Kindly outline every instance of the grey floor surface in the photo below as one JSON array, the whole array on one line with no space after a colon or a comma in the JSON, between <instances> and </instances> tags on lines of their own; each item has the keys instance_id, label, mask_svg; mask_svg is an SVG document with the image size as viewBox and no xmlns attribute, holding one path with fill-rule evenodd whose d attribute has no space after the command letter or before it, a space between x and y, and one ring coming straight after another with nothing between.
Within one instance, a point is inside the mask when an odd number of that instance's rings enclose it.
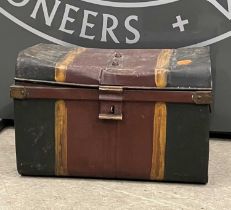
<instances>
[{"instance_id":1,"label":"grey floor surface","mask_svg":"<svg viewBox=\"0 0 231 210\"><path fill-rule=\"evenodd\" d=\"M216 210L231 209L231 141L220 141L214 140L210 141L210 150L209 183L205 185L177 184L166 183L148 182L114 181L93 180L57 178L39 178L21 177L16 170L14 140L14 128L9 128L0 133L0 209L37 209L97 209L101 210L118 209L130 209L135 210L146 209L167 210L184 209L191 210L212 209Z\"/></svg>"}]
</instances>

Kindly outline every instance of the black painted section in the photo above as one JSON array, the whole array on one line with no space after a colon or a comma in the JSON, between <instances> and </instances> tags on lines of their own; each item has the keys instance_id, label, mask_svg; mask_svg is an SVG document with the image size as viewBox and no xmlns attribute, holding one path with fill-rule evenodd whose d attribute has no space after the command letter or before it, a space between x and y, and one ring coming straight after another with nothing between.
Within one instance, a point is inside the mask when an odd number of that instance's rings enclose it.
<instances>
[{"instance_id":1,"label":"black painted section","mask_svg":"<svg viewBox=\"0 0 231 210\"><path fill-rule=\"evenodd\" d=\"M167 117L167 139L166 152L165 175L165 180L170 181L196 182L201 183L207 183L208 179L208 170L209 148L209 107L206 105L177 104L168 104L167 107L168 112Z\"/></svg>"},{"instance_id":2,"label":"black painted section","mask_svg":"<svg viewBox=\"0 0 231 210\"><path fill-rule=\"evenodd\" d=\"M54 101L48 100L47 101L41 100L15 100L15 117L16 139L16 144L17 164L18 172L23 175L54 175L55 157L55 142L54 121L55 117L54 112Z\"/></svg>"},{"instance_id":3,"label":"black painted section","mask_svg":"<svg viewBox=\"0 0 231 210\"><path fill-rule=\"evenodd\" d=\"M197 88L210 88L212 87L211 78L211 70L210 51L208 47L204 47L202 48L182 48L174 51L174 54L171 61L171 68L168 74L168 86L170 87L174 87ZM184 60L191 60L192 62L191 64L187 65L178 65L177 62Z\"/></svg>"},{"instance_id":4,"label":"black painted section","mask_svg":"<svg viewBox=\"0 0 231 210\"><path fill-rule=\"evenodd\" d=\"M24 50L25 51L20 52L18 57L15 75L15 77L19 78L28 79L42 80L49 81L54 81L55 79L55 69L56 63L61 60L60 59L64 58L67 53L72 49L70 48L52 44L39 44L37 45L29 48Z\"/></svg>"}]
</instances>

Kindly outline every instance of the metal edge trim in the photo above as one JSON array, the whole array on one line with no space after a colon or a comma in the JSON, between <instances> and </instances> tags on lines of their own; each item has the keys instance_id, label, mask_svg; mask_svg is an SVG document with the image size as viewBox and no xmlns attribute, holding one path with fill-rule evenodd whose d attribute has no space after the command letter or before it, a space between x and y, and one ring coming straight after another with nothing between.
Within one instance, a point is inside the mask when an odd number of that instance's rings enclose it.
<instances>
[{"instance_id":1,"label":"metal edge trim","mask_svg":"<svg viewBox=\"0 0 231 210\"><path fill-rule=\"evenodd\" d=\"M86 88L98 88L101 86L99 85L94 85L80 84L64 82L48 81L43 80L27 79L19 78L15 77L14 80L20 82L24 82L42 84L46 85L63 86L73 87ZM149 87L125 86L119 86L123 88L123 89L142 90L159 90L163 91L164 90L185 91L183 90L188 91L211 91L214 89L210 88L204 88L178 87L169 87L163 88L153 87Z\"/></svg>"}]
</instances>

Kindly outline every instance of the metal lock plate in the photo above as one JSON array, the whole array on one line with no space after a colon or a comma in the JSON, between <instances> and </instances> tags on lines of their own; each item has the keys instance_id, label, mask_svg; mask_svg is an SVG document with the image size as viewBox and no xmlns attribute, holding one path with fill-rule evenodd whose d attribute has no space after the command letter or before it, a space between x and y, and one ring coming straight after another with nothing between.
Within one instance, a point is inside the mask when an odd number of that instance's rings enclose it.
<instances>
[{"instance_id":1,"label":"metal lock plate","mask_svg":"<svg viewBox=\"0 0 231 210\"><path fill-rule=\"evenodd\" d=\"M112 86L101 86L99 89L99 101L100 105L99 110L99 119L104 120L121 120L123 119L122 110L122 99L123 89L122 87Z\"/></svg>"}]
</instances>

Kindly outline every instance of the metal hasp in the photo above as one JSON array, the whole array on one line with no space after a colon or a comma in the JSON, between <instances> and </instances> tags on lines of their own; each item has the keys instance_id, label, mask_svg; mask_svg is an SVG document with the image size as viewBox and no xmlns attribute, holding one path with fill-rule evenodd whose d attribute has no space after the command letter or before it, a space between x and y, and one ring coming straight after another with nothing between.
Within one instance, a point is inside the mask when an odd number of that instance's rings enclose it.
<instances>
[{"instance_id":1,"label":"metal hasp","mask_svg":"<svg viewBox=\"0 0 231 210\"><path fill-rule=\"evenodd\" d=\"M99 100L100 106L99 115L99 119L104 120L123 120L122 109L123 92L123 88L119 86L100 86L99 89Z\"/></svg>"}]
</instances>

